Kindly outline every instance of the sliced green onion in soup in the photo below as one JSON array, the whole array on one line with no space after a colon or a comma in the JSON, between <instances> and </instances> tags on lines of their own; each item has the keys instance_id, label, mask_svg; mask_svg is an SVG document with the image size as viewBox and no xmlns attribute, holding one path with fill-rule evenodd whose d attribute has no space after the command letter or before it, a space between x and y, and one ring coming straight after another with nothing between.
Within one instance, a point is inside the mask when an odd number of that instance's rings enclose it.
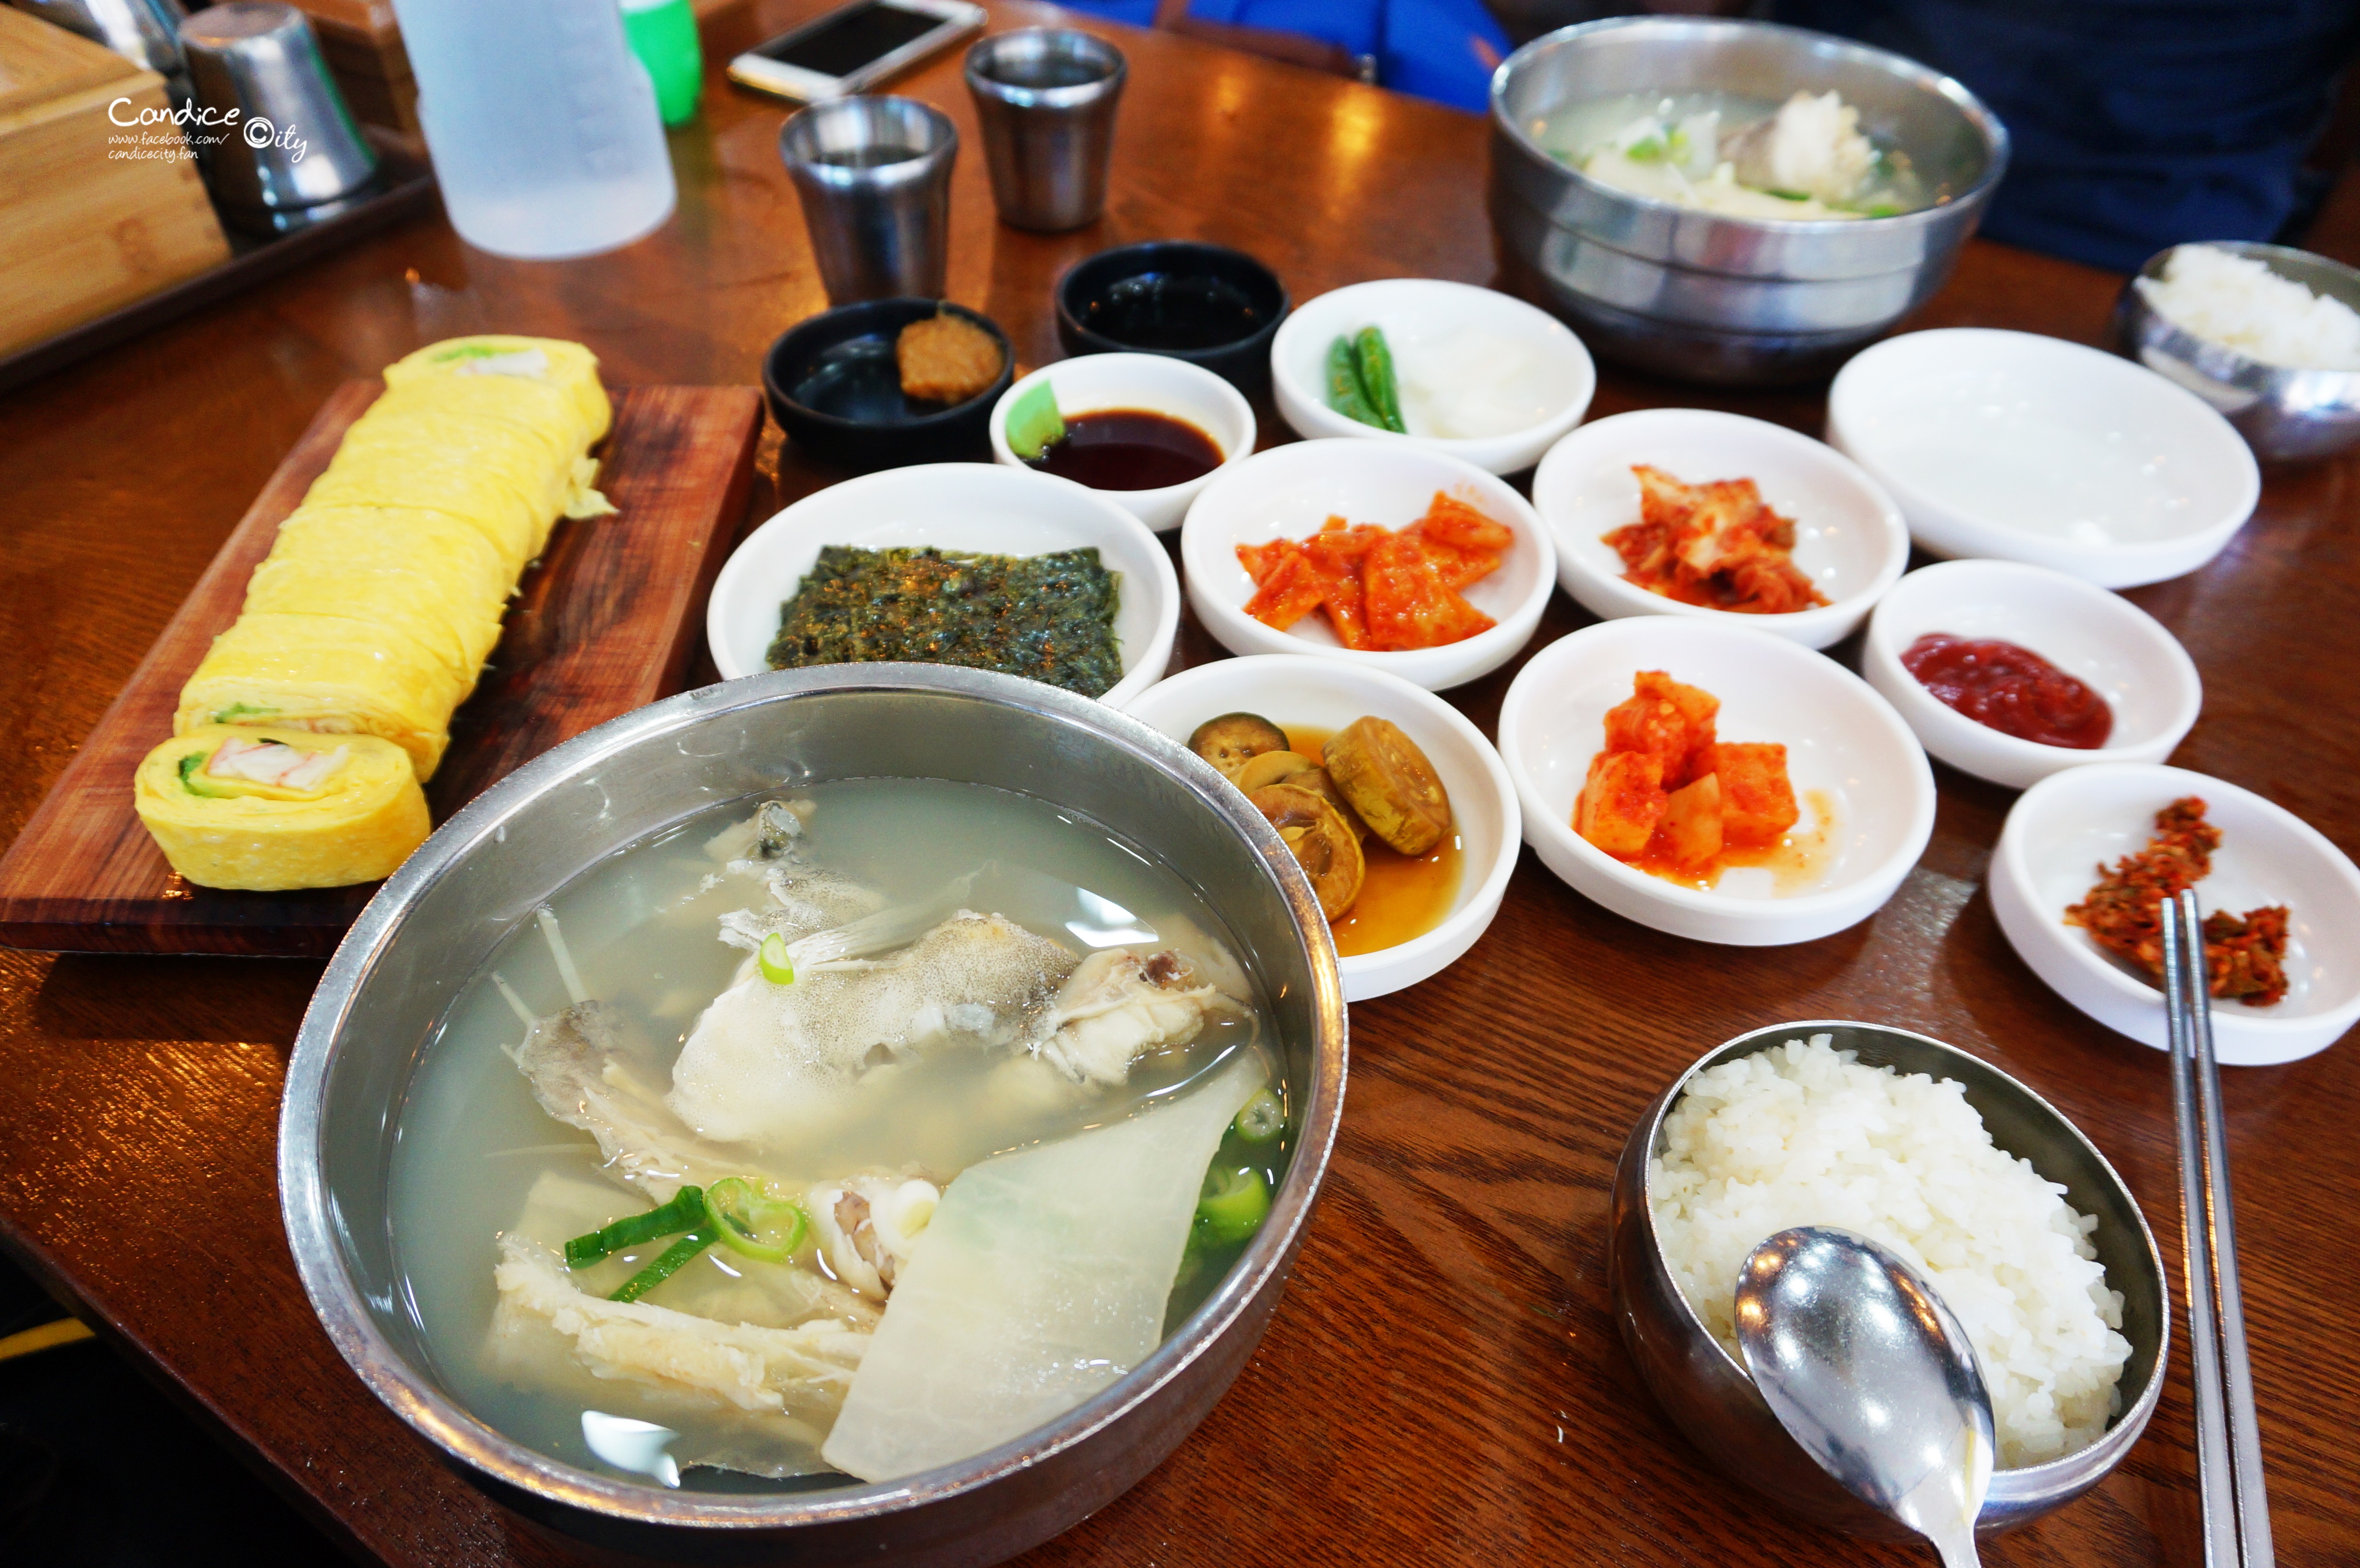
<instances>
[{"instance_id":1,"label":"sliced green onion in soup","mask_svg":"<svg viewBox=\"0 0 2360 1568\"><path fill-rule=\"evenodd\" d=\"M1249 1144L1267 1143L1284 1131L1286 1124L1284 1108L1275 1093L1266 1087L1255 1094L1240 1112L1232 1125L1234 1132L1243 1141Z\"/></svg>"},{"instance_id":2,"label":"sliced green onion in soup","mask_svg":"<svg viewBox=\"0 0 2360 1568\"><path fill-rule=\"evenodd\" d=\"M661 1237L690 1229L705 1217L705 1195L697 1186L689 1183L680 1188L673 1198L661 1207L617 1220L597 1230L571 1239L565 1244L564 1254L569 1267L578 1269L595 1264L612 1253L634 1247Z\"/></svg>"},{"instance_id":3,"label":"sliced green onion in soup","mask_svg":"<svg viewBox=\"0 0 2360 1568\"><path fill-rule=\"evenodd\" d=\"M1271 1207L1269 1187L1260 1169L1216 1164L1207 1173L1196 1212L1196 1225L1209 1244L1226 1246L1246 1241L1260 1228Z\"/></svg>"},{"instance_id":4,"label":"sliced green onion in soup","mask_svg":"<svg viewBox=\"0 0 2360 1568\"><path fill-rule=\"evenodd\" d=\"M671 1277L708 1246L715 1239L712 1231L704 1225L684 1233L661 1254L608 1296L611 1301L632 1302Z\"/></svg>"},{"instance_id":5,"label":"sliced green onion in soup","mask_svg":"<svg viewBox=\"0 0 2360 1568\"><path fill-rule=\"evenodd\" d=\"M792 985L795 978L787 940L781 932L772 932L765 938L759 951L759 964L763 978L776 985Z\"/></svg>"},{"instance_id":6,"label":"sliced green onion in soup","mask_svg":"<svg viewBox=\"0 0 2360 1568\"><path fill-rule=\"evenodd\" d=\"M766 1262L785 1262L802 1244L808 1230L808 1217L796 1203L772 1196L766 1188L734 1176L714 1184L705 1192L705 1205L709 1225L725 1247L744 1256Z\"/></svg>"}]
</instances>

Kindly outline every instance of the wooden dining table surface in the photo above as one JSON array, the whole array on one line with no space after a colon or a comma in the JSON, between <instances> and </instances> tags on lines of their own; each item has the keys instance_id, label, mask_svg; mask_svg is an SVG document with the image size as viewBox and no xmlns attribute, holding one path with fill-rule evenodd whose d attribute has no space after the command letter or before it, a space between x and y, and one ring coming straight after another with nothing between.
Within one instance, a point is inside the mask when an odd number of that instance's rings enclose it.
<instances>
[{"instance_id":1,"label":"wooden dining table surface","mask_svg":"<svg viewBox=\"0 0 2360 1568\"><path fill-rule=\"evenodd\" d=\"M1587 902L1525 854L1490 932L1459 964L1412 989L1353 1007L1343 1129L1298 1261L1262 1348L1202 1427L1132 1491L1023 1559L1037 1565L1924 1563L1919 1547L1852 1542L1796 1521L1704 1460L1659 1413L1616 1334L1604 1267L1610 1177L1633 1120L1693 1059L1740 1031L1788 1020L1851 1018L1929 1032L2022 1077L2083 1128L2130 1184L2180 1283L2180 1221L2166 1056L2090 1021L2043 986L2004 941L1983 884L2012 792L1941 768L1932 843L1891 902L1852 930L1797 946L1734 949L1663 936ZM582 340L612 384L755 384L766 343L826 303L775 141L786 107L728 86L718 70L736 50L822 7L759 0L708 17L703 116L672 135L680 210L657 234L610 255L555 264L505 260L468 247L434 213L0 398L1 729L19 749L0 778L0 830L14 835L307 422L337 387L434 339L492 330ZM360 1384L319 1329L287 1251L273 1169L287 1057L322 966L307 961L0 953L0 1242L113 1345L164 1385L358 1560L447 1568L571 1560L479 1494ZM997 223L956 51L892 87L945 110L966 138L955 178L947 295L1003 324L1025 369L1058 357L1050 289L1067 265L1109 245L1170 236L1221 242L1261 256L1297 299L1392 275L1495 281L1480 118L1242 53L1012 3L991 6L994 28L1066 19L1114 37L1131 60L1106 215L1087 230L1042 236ZM2223 1074L2247 1318L2278 1553L2289 1564L2359 1562L2360 1357L2349 1289L2360 1202L2360 1050L2348 1041L2295 1064ZM2203 675L2205 712L2173 760L2265 793L2347 847L2360 837L2360 457L2268 472L2258 514L2210 567L2127 595L2178 634ZM2201 1558L2186 1337L2174 1332L2168 1386L2147 1434L2093 1493L1985 1546L1993 1564L2197 1564ZM2100 342L2120 278L1978 240L1912 326L1980 325ZM1819 433L1825 386L1733 392L1603 369L1590 417L1669 404L1732 409ZM835 479L768 432L749 523ZM2345 190L2311 236L2314 246L2360 261L2360 217ZM1519 661L1448 695L1487 734ZM1526 654L1592 618L1558 594ZM1190 622L1175 666L1223 656ZM1289 439L1265 402L1264 442Z\"/></svg>"}]
</instances>

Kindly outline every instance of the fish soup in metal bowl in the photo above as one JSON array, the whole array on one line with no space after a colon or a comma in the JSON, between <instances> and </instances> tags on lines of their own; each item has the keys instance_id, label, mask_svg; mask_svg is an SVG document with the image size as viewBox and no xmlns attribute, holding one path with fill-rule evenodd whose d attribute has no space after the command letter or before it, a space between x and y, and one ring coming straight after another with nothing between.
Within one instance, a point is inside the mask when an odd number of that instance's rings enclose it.
<instances>
[{"instance_id":1,"label":"fish soup in metal bowl","mask_svg":"<svg viewBox=\"0 0 2360 1568\"><path fill-rule=\"evenodd\" d=\"M667 1561L998 1561L1058 1531L1135 1482L1202 1420L1261 1336L1325 1165L1340 1106L1345 1025L1333 951L1307 885L1273 831L1185 749L1085 698L986 672L895 664L778 672L683 695L603 726L532 762L457 816L387 885L333 960L297 1042L281 1133L281 1175L290 1242L322 1321L372 1390L528 1519L605 1548Z\"/></svg>"},{"instance_id":2,"label":"fish soup in metal bowl","mask_svg":"<svg viewBox=\"0 0 2360 1568\"><path fill-rule=\"evenodd\" d=\"M1682 16L1622 16L1560 29L1521 47L1493 77L1490 206L1503 267L1516 289L1570 321L1594 352L1644 370L1717 384L1792 381L1821 375L1924 302L1943 282L2006 167L2008 136L1999 121L1961 83L1893 53L1804 29L1757 21Z\"/></svg>"}]
</instances>

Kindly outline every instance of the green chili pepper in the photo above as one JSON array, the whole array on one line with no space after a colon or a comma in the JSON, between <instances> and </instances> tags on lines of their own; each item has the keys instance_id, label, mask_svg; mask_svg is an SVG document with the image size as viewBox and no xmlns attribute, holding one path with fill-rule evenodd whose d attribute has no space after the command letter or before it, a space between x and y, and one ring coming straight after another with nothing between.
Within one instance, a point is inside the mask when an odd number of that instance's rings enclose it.
<instances>
[{"instance_id":1,"label":"green chili pepper","mask_svg":"<svg viewBox=\"0 0 2360 1568\"><path fill-rule=\"evenodd\" d=\"M1012 404L1003 429L1011 452L1022 460L1038 458L1048 446L1065 438L1065 425L1055 397L1053 384L1045 378L1028 390Z\"/></svg>"},{"instance_id":2,"label":"green chili pepper","mask_svg":"<svg viewBox=\"0 0 2360 1568\"><path fill-rule=\"evenodd\" d=\"M764 939L759 951L758 961L763 977L773 984L783 985L792 984L795 978L787 940L781 932L772 932Z\"/></svg>"},{"instance_id":3,"label":"green chili pepper","mask_svg":"<svg viewBox=\"0 0 2360 1568\"><path fill-rule=\"evenodd\" d=\"M1249 1144L1265 1143L1277 1137L1285 1127L1285 1113L1283 1104L1272 1090L1264 1088L1254 1095L1234 1119L1232 1128L1238 1138Z\"/></svg>"},{"instance_id":4,"label":"green chili pepper","mask_svg":"<svg viewBox=\"0 0 2360 1568\"><path fill-rule=\"evenodd\" d=\"M768 1191L741 1178L732 1177L714 1184L704 1195L707 1225L723 1245L747 1257L768 1262L784 1261L801 1246L808 1228L808 1217L796 1203L773 1197Z\"/></svg>"},{"instance_id":5,"label":"green chili pepper","mask_svg":"<svg viewBox=\"0 0 2360 1568\"><path fill-rule=\"evenodd\" d=\"M1226 1246L1243 1242L1257 1231L1270 1211L1270 1192L1262 1172L1256 1168L1217 1165L1207 1174L1196 1214L1196 1227L1209 1244Z\"/></svg>"},{"instance_id":6,"label":"green chili pepper","mask_svg":"<svg viewBox=\"0 0 2360 1568\"><path fill-rule=\"evenodd\" d=\"M584 1268L600 1261L609 1254L691 1228L705 1217L705 1193L695 1185L682 1186L672 1201L658 1208L614 1221L598 1230L575 1237L566 1243L564 1252L569 1268Z\"/></svg>"},{"instance_id":7,"label":"green chili pepper","mask_svg":"<svg viewBox=\"0 0 2360 1568\"><path fill-rule=\"evenodd\" d=\"M1359 361L1350 337L1339 336L1332 343L1327 361L1328 403L1331 409L1359 422L1382 429L1385 423L1371 404L1362 384Z\"/></svg>"},{"instance_id":8,"label":"green chili pepper","mask_svg":"<svg viewBox=\"0 0 2360 1568\"><path fill-rule=\"evenodd\" d=\"M608 1300L624 1302L633 1301L669 1278L716 1239L714 1227L707 1222L685 1233L653 1261L642 1269L611 1294Z\"/></svg>"},{"instance_id":9,"label":"green chili pepper","mask_svg":"<svg viewBox=\"0 0 2360 1568\"><path fill-rule=\"evenodd\" d=\"M1389 349L1381 329L1372 326L1362 329L1358 337L1356 350L1361 384L1382 428L1397 433L1406 433L1400 406L1397 378Z\"/></svg>"}]
</instances>

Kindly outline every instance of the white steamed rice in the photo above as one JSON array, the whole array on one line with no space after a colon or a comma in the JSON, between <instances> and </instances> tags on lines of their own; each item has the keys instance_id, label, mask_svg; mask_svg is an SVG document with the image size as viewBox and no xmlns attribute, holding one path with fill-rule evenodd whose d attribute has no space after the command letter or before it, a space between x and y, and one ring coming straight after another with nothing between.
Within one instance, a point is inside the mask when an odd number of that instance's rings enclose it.
<instances>
[{"instance_id":1,"label":"white steamed rice","mask_svg":"<svg viewBox=\"0 0 2360 1568\"><path fill-rule=\"evenodd\" d=\"M2030 1165L1998 1149L1957 1082L1863 1066L1820 1033L1699 1073L1666 1121L1666 1150L1649 1164L1654 1215L1666 1264L1691 1308L1736 1356L1732 1320L1734 1285L1746 1255L1768 1236L1794 1225L1830 1225L1867 1236L1892 1249L1927 1277L1965 1329L1978 1354L1992 1398L2002 1467L2043 1464L2093 1443L2121 1406L2117 1384L2131 1347L2119 1332L2122 1306L2087 1238L2098 1220L2078 1214Z\"/></svg>"},{"instance_id":2,"label":"white steamed rice","mask_svg":"<svg viewBox=\"0 0 2360 1568\"><path fill-rule=\"evenodd\" d=\"M2339 299L2317 295L2300 283L2278 276L2261 262L2206 245L2181 245L2171 253L2161 279L2140 278L2136 286L2150 306L2185 331L2268 365L2297 369L2360 370L2360 314Z\"/></svg>"}]
</instances>

